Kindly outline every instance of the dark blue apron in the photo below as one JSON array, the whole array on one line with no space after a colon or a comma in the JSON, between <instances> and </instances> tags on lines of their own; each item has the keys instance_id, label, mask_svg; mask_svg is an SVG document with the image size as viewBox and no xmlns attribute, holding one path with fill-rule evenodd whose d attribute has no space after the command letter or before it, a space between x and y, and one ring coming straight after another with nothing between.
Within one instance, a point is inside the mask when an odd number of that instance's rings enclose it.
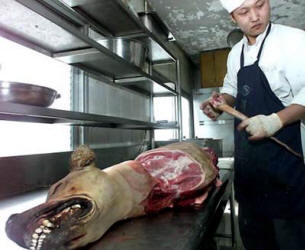
<instances>
[{"instance_id":1,"label":"dark blue apron","mask_svg":"<svg viewBox=\"0 0 305 250\"><path fill-rule=\"evenodd\" d=\"M278 144L268 138L256 142L248 140L248 134L244 131L240 132L235 129L235 181L236 199L254 209L258 213L273 218L285 218L305 215L305 167L302 159L297 157ZM271 29L270 23L265 37L262 43L255 64L244 67L244 47L242 48L241 59L241 67L238 73L238 90L236 100L236 109L249 117L261 114L268 115L286 108L272 91L265 75L258 65L265 41L269 34ZM300 128L300 122L296 122L285 127L278 132L274 136L288 145L297 152L302 154L302 150ZM235 119L235 127L241 122Z\"/></svg>"}]
</instances>

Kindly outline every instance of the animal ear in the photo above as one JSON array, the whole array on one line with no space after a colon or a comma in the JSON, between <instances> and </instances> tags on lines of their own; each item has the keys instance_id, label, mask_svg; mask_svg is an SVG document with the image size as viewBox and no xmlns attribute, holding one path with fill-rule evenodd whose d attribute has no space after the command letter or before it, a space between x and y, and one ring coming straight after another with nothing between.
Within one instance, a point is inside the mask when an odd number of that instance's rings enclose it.
<instances>
[{"instance_id":1,"label":"animal ear","mask_svg":"<svg viewBox=\"0 0 305 250\"><path fill-rule=\"evenodd\" d=\"M95 166L94 161L95 163L95 153L86 145L81 145L72 153L70 161L70 165L71 171L84 169L85 168L90 166L91 165Z\"/></svg>"}]
</instances>

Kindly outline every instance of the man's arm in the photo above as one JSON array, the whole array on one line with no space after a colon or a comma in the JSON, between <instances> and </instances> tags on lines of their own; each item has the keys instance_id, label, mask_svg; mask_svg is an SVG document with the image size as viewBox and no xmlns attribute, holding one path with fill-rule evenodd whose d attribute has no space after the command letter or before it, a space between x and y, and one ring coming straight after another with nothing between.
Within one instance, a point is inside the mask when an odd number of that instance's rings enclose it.
<instances>
[{"instance_id":1,"label":"man's arm","mask_svg":"<svg viewBox=\"0 0 305 250\"><path fill-rule=\"evenodd\" d=\"M238 130L242 130L245 129L251 136L248 138L251 140L259 140L268 137L272 136L274 134L283 127L294 122L305 118L305 106L300 105L296 104L291 104L291 105L280 111L267 116L263 115L258 115L243 121L237 126Z\"/></svg>"},{"instance_id":2,"label":"man's arm","mask_svg":"<svg viewBox=\"0 0 305 250\"><path fill-rule=\"evenodd\" d=\"M277 114L279 117L284 126L285 126L294 122L305 118L305 106L300 105L296 104L291 104L291 105L280 111Z\"/></svg>"}]
</instances>

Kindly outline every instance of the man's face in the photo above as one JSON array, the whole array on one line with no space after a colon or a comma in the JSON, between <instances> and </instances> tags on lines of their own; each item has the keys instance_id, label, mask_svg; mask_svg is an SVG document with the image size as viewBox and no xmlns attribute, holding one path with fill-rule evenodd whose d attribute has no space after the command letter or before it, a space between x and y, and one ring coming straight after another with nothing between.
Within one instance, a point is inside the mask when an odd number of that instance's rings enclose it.
<instances>
[{"instance_id":1,"label":"man's face","mask_svg":"<svg viewBox=\"0 0 305 250\"><path fill-rule=\"evenodd\" d=\"M231 16L233 20L240 28L248 38L255 38L259 35L264 32L269 23L270 17L270 5L269 0L246 0L242 5L231 13Z\"/></svg>"}]
</instances>

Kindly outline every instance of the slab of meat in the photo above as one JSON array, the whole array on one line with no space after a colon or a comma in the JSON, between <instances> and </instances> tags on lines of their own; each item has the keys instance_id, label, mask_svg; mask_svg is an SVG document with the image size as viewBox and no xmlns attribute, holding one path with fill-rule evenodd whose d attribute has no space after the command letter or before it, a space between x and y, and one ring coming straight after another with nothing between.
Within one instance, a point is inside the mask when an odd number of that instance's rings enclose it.
<instances>
[{"instance_id":1,"label":"slab of meat","mask_svg":"<svg viewBox=\"0 0 305 250\"><path fill-rule=\"evenodd\" d=\"M143 215L150 212L155 212L167 207L180 206L196 206L203 203L211 186L217 184L216 180L218 171L211 158L211 154L193 144L187 143L178 143L146 152L138 156L136 160L124 162L102 170L95 166L95 153L86 146L79 147L71 156L71 171L67 176L51 186L45 203L19 214L12 215L8 220L6 226L7 236L21 246L33 250L73 249L84 246L98 239L116 222L124 219Z\"/></svg>"},{"instance_id":2,"label":"slab of meat","mask_svg":"<svg viewBox=\"0 0 305 250\"><path fill-rule=\"evenodd\" d=\"M165 207L172 207L176 205L191 206L189 205L200 206L207 196L207 190L212 182L216 179L218 172L218 168L214 165L212 157L212 151L207 151L192 143L177 143L155 149L142 153L136 158L154 179L157 183L152 190L147 206L145 208L146 212L150 212L157 211Z\"/></svg>"}]
</instances>

